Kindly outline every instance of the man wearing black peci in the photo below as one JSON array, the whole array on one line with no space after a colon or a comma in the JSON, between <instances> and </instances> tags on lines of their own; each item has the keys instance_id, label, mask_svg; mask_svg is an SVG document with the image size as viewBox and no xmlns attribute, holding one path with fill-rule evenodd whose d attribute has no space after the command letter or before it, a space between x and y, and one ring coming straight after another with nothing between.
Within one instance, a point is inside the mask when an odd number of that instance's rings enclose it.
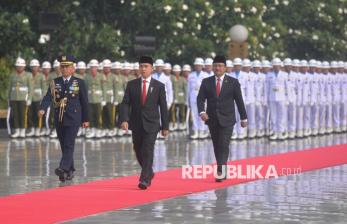
<instances>
[{"instance_id":1,"label":"man wearing black peci","mask_svg":"<svg viewBox=\"0 0 347 224\"><path fill-rule=\"evenodd\" d=\"M240 85L237 79L231 77L226 75L226 58L223 56L215 56L213 63L214 76L206 78L202 81L197 99L198 110L201 118L208 125L212 140L217 164L217 174L216 181L220 182L226 178L226 170L222 167L227 164L229 153L229 148L230 140L236 120L235 117L235 110L234 105L236 103L241 119L241 125L244 129L247 125L247 116L241 92ZM205 102L207 99L207 108L205 112Z\"/></svg>"},{"instance_id":2,"label":"man wearing black peci","mask_svg":"<svg viewBox=\"0 0 347 224\"><path fill-rule=\"evenodd\" d=\"M138 161L142 169L140 179L139 188L144 190L151 185L151 181L154 177L154 173L152 168L154 152L154 146L157 135L160 130L163 136L165 137L169 134L168 129L168 114L165 89L164 84L152 78L151 75L153 71L153 58L146 56L142 56L139 61L141 77L128 82L125 92L123 100L120 106L120 116L121 128L126 131L129 129L132 130L132 138L134 150Z\"/></svg>"}]
</instances>

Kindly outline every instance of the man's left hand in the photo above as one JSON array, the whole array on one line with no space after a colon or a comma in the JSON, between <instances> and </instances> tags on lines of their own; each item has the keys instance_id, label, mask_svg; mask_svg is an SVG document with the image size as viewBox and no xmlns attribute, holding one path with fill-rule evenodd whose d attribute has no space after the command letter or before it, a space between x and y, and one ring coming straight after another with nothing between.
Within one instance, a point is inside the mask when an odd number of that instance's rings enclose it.
<instances>
[{"instance_id":1,"label":"man's left hand","mask_svg":"<svg viewBox=\"0 0 347 224\"><path fill-rule=\"evenodd\" d=\"M83 122L82 125L83 128L88 128L89 126L89 122Z\"/></svg>"},{"instance_id":2,"label":"man's left hand","mask_svg":"<svg viewBox=\"0 0 347 224\"><path fill-rule=\"evenodd\" d=\"M161 133L163 137L167 137L169 134L169 130L162 130Z\"/></svg>"}]
</instances>

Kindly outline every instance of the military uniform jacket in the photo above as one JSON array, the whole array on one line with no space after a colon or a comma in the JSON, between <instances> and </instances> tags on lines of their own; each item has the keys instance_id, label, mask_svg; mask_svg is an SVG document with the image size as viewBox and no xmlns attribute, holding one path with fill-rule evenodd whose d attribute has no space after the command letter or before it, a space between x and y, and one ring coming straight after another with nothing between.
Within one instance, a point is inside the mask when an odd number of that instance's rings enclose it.
<instances>
[{"instance_id":1,"label":"military uniform jacket","mask_svg":"<svg viewBox=\"0 0 347 224\"><path fill-rule=\"evenodd\" d=\"M33 87L32 100L33 102L37 102L42 100L44 91L45 91L46 83L44 75L40 73L39 73L34 76L32 74L32 83Z\"/></svg>"},{"instance_id":2,"label":"military uniform jacket","mask_svg":"<svg viewBox=\"0 0 347 224\"><path fill-rule=\"evenodd\" d=\"M180 75L178 79L177 80L176 76L172 76L171 79L173 86L174 99L174 103L179 104L185 104L187 96L186 97L187 91L187 82L185 78L181 76Z\"/></svg>"},{"instance_id":3,"label":"military uniform jacket","mask_svg":"<svg viewBox=\"0 0 347 224\"><path fill-rule=\"evenodd\" d=\"M105 92L103 86L103 82L104 76L101 74L99 73L94 77L90 74L87 75L84 80L85 81L88 93L89 104L90 103L100 103L105 100Z\"/></svg>"},{"instance_id":4,"label":"military uniform jacket","mask_svg":"<svg viewBox=\"0 0 347 224\"><path fill-rule=\"evenodd\" d=\"M112 74L114 77L114 83L115 81L114 88L115 88L114 91L115 97L114 102L118 104L121 103L123 98L125 89L124 90L125 77L123 75L119 74Z\"/></svg>"},{"instance_id":5,"label":"military uniform jacket","mask_svg":"<svg viewBox=\"0 0 347 224\"><path fill-rule=\"evenodd\" d=\"M10 82L9 86L8 99L11 101L30 101L32 98L32 87L31 74L24 72L20 74L19 75L15 73L10 76Z\"/></svg>"},{"instance_id":6,"label":"military uniform jacket","mask_svg":"<svg viewBox=\"0 0 347 224\"><path fill-rule=\"evenodd\" d=\"M105 94L105 101L108 103L112 103L114 102L115 84L115 76L111 73L107 75L103 75L103 87Z\"/></svg>"},{"instance_id":7,"label":"military uniform jacket","mask_svg":"<svg viewBox=\"0 0 347 224\"><path fill-rule=\"evenodd\" d=\"M46 110L51 104L53 101L54 111L54 121L57 128L59 124L60 125L65 126L80 126L84 122L88 122L88 97L86 87L84 81L73 76L72 75L67 85L65 85L63 77L59 77L54 80L54 85L52 81L41 103L41 109ZM63 98L67 98L67 102L64 109L64 113L62 122L59 122L59 114L61 108L54 105L54 102L60 102ZM54 90L50 89L54 87Z\"/></svg>"}]
</instances>

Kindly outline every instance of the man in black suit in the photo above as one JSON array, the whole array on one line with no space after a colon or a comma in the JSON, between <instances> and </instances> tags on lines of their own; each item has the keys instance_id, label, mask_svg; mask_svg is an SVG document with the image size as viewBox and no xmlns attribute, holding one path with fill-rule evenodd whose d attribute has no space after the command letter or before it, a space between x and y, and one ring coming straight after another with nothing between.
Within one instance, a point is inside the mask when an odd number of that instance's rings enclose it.
<instances>
[{"instance_id":1,"label":"man in black suit","mask_svg":"<svg viewBox=\"0 0 347 224\"><path fill-rule=\"evenodd\" d=\"M132 137L134 150L136 154L136 157L142 169L140 177L140 182L138 186L141 189L146 189L151 185L151 181L154 176L153 167L154 146L157 135L160 130L163 136L165 137L169 134L168 129L168 114L165 89L164 84L152 78L151 75L153 71L153 58L146 56L142 56L139 61L140 67L141 77L128 82L123 100L120 106L120 116L121 128L126 131L129 129L132 130Z\"/></svg>"},{"instance_id":2,"label":"man in black suit","mask_svg":"<svg viewBox=\"0 0 347 224\"><path fill-rule=\"evenodd\" d=\"M215 56L213 63L214 76L203 79L197 98L198 111L199 111L201 119L208 125L212 140L217 164L217 171L218 177L216 178L216 182L220 182L226 178L226 170L222 168L227 164L229 153L229 148L230 140L236 120L235 117L235 110L234 105L236 103L241 119L241 127L247 127L247 116L241 92L240 84L237 79L231 77L226 75L226 58L223 56ZM207 108L205 112L205 102L207 99Z\"/></svg>"},{"instance_id":3,"label":"man in black suit","mask_svg":"<svg viewBox=\"0 0 347 224\"><path fill-rule=\"evenodd\" d=\"M62 73L62 76L54 79L50 84L48 90L41 103L40 107L39 116L43 116L48 107L49 107L53 101L54 111L54 117L55 125L59 140L62 152L62 156L59 167L54 171L57 176L62 183L66 180L72 180L74 171L75 171L73 156L74 152L75 139L81 123L84 128L89 127L88 116L88 99L87 90L84 81L73 76L75 70L74 67L75 60L73 56L69 55L61 55L58 59Z\"/></svg>"}]
</instances>

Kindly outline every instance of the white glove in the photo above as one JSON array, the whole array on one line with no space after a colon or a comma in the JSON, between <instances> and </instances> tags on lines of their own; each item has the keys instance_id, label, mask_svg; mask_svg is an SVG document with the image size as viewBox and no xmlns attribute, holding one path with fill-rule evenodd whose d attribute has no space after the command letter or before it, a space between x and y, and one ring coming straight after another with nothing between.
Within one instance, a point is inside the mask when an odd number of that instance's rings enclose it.
<instances>
[{"instance_id":1,"label":"white glove","mask_svg":"<svg viewBox=\"0 0 347 224\"><path fill-rule=\"evenodd\" d=\"M118 102L114 102L114 106L117 106L119 103Z\"/></svg>"},{"instance_id":2,"label":"white glove","mask_svg":"<svg viewBox=\"0 0 347 224\"><path fill-rule=\"evenodd\" d=\"M28 100L26 103L27 106L30 106L31 104L31 100Z\"/></svg>"},{"instance_id":3,"label":"white glove","mask_svg":"<svg viewBox=\"0 0 347 224\"><path fill-rule=\"evenodd\" d=\"M102 108L103 107L106 105L106 101L102 101L101 104Z\"/></svg>"}]
</instances>

